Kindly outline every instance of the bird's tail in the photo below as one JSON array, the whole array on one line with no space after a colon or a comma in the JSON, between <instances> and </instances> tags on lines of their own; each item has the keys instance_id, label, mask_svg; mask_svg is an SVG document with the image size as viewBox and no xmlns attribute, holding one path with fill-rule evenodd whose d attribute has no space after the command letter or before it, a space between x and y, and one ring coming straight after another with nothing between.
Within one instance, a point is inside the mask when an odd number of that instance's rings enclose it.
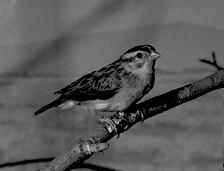
<instances>
[{"instance_id":1,"label":"bird's tail","mask_svg":"<svg viewBox=\"0 0 224 171\"><path fill-rule=\"evenodd\" d=\"M34 115L38 115L47 110L51 108L59 106L60 104L66 101L64 98L59 97L59 98L44 106L35 112Z\"/></svg>"}]
</instances>

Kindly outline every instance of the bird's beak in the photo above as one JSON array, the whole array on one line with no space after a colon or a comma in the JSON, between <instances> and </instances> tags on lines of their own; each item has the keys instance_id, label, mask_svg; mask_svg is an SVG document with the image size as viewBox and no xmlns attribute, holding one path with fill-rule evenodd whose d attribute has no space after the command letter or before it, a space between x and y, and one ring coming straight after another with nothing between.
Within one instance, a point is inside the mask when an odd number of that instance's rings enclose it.
<instances>
[{"instance_id":1,"label":"bird's beak","mask_svg":"<svg viewBox=\"0 0 224 171\"><path fill-rule=\"evenodd\" d=\"M157 52L153 52L151 53L151 57L154 61L155 60L161 57L161 55Z\"/></svg>"}]
</instances>

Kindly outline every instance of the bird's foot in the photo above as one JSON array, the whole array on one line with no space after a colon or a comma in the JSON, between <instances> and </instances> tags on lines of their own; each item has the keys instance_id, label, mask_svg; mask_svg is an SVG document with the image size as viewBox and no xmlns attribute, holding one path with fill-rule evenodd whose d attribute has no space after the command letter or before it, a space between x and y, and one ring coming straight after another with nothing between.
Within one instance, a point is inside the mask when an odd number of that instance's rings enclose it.
<instances>
[{"instance_id":1,"label":"bird's foot","mask_svg":"<svg viewBox=\"0 0 224 171\"><path fill-rule=\"evenodd\" d=\"M124 112L119 112L118 115L119 113L119 117L120 121L126 122L125 123L126 127L124 129L125 131L128 127L127 124L128 126L128 122L127 122L125 117L123 117L127 114Z\"/></svg>"},{"instance_id":2,"label":"bird's foot","mask_svg":"<svg viewBox=\"0 0 224 171\"><path fill-rule=\"evenodd\" d=\"M118 115L115 115L117 116L112 118L114 119L107 118L109 117L103 117L99 119L100 123L106 123L106 126L109 133L110 131L110 133L114 131L117 135L117 138L121 137L120 136L119 132L118 131L117 127L119 124L123 124L123 122L125 126L124 130L127 130L128 126L128 122L125 120L128 118L125 118L126 114L125 112L119 112Z\"/></svg>"},{"instance_id":3,"label":"bird's foot","mask_svg":"<svg viewBox=\"0 0 224 171\"><path fill-rule=\"evenodd\" d=\"M114 131L116 133L118 133L116 122L117 121L114 121L111 119L107 117L104 117L100 118L99 122L102 123L106 123L106 127L109 133L113 132ZM119 137L119 134L118 135Z\"/></svg>"},{"instance_id":4,"label":"bird's foot","mask_svg":"<svg viewBox=\"0 0 224 171\"><path fill-rule=\"evenodd\" d=\"M144 122L145 118L144 113L146 112L139 110L137 112L137 116L140 116L141 120L141 124Z\"/></svg>"},{"instance_id":5,"label":"bird's foot","mask_svg":"<svg viewBox=\"0 0 224 171\"><path fill-rule=\"evenodd\" d=\"M92 136L90 139L91 143L96 144L97 144L97 143Z\"/></svg>"}]
</instances>

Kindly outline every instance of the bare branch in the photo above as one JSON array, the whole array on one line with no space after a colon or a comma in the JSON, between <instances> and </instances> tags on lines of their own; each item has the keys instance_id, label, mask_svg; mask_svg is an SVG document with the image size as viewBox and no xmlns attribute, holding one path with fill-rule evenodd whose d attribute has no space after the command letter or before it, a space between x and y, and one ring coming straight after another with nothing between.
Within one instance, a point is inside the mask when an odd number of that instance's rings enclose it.
<instances>
[{"instance_id":1,"label":"bare branch","mask_svg":"<svg viewBox=\"0 0 224 171\"><path fill-rule=\"evenodd\" d=\"M212 51L212 61L205 59L200 59L199 58L200 62L205 63L214 67L218 70L223 70L224 68L221 66L217 64L216 55L214 51Z\"/></svg>"},{"instance_id":2,"label":"bare branch","mask_svg":"<svg viewBox=\"0 0 224 171\"><path fill-rule=\"evenodd\" d=\"M217 72L200 80L158 96L145 101L139 104L134 105L124 116L126 118L120 119L120 114L111 115L111 120L115 122L117 131L108 129L108 124L99 124L94 133L90 138L85 139L81 139L73 143L71 147L48 164L45 168L41 169L41 171L58 171L69 170L70 167L78 167L82 163L89 158L95 153L104 150L108 147L103 143L105 143L116 135L125 131L132 127L136 123L141 121L142 119L141 115L146 119L156 115L187 102L199 97L212 91L219 89L224 88L224 69ZM87 150L93 146L95 150ZM96 147L100 147L98 151ZM141 113L140 115L136 113Z\"/></svg>"}]
</instances>

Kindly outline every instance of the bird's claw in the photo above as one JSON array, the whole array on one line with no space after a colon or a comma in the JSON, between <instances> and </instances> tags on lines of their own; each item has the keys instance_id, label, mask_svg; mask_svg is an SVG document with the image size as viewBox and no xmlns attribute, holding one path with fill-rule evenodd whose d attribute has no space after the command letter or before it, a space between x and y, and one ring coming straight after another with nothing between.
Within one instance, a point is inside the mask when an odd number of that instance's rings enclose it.
<instances>
[{"instance_id":1,"label":"bird's claw","mask_svg":"<svg viewBox=\"0 0 224 171\"><path fill-rule=\"evenodd\" d=\"M128 123L124 117L125 116L125 112L121 112L117 113L119 114L120 121L121 120L126 123L126 127L124 129L125 131L128 127Z\"/></svg>"},{"instance_id":2,"label":"bird's claw","mask_svg":"<svg viewBox=\"0 0 224 171\"><path fill-rule=\"evenodd\" d=\"M96 144L96 142L92 136L90 139L90 141L94 144Z\"/></svg>"},{"instance_id":3,"label":"bird's claw","mask_svg":"<svg viewBox=\"0 0 224 171\"><path fill-rule=\"evenodd\" d=\"M138 110L137 113L137 115L139 115L141 119L141 125L143 123L145 119L144 114L141 110Z\"/></svg>"},{"instance_id":4,"label":"bird's claw","mask_svg":"<svg viewBox=\"0 0 224 171\"><path fill-rule=\"evenodd\" d=\"M109 133L113 132L114 131L117 135L118 133L118 137L117 138L121 137L120 136L119 134L116 125L117 127L116 123L117 125L116 119L114 122L112 119L105 117L101 118L100 118L99 122L102 123L106 123L106 127Z\"/></svg>"},{"instance_id":5,"label":"bird's claw","mask_svg":"<svg viewBox=\"0 0 224 171\"><path fill-rule=\"evenodd\" d=\"M117 134L117 138L121 137L120 136L120 135L118 131L117 126L122 122L126 123L124 124L125 126L124 130L126 130L128 127L128 123L125 118L125 112L119 112L117 117L115 119L115 117L112 119L105 117L100 118L100 123L106 123L106 126L109 133L113 132L113 131Z\"/></svg>"},{"instance_id":6,"label":"bird's claw","mask_svg":"<svg viewBox=\"0 0 224 171\"><path fill-rule=\"evenodd\" d=\"M123 118L125 116L125 112L118 112L119 116L121 116Z\"/></svg>"}]
</instances>

